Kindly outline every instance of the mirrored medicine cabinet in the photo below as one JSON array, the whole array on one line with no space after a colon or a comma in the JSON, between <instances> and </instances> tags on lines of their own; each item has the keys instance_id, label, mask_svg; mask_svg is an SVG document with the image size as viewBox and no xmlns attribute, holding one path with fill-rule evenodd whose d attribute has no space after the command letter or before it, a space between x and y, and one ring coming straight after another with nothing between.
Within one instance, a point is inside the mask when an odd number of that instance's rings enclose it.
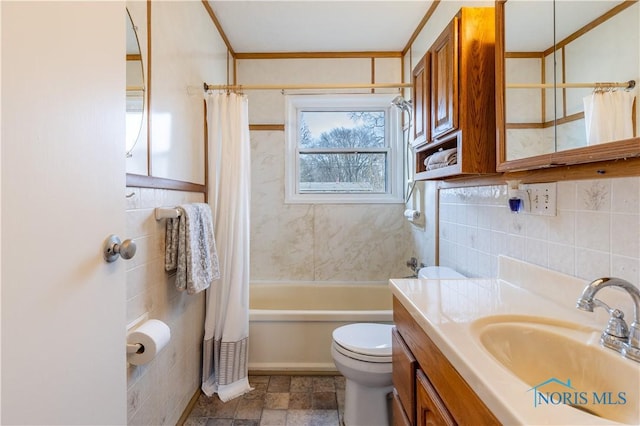
<instances>
[{"instance_id":1,"label":"mirrored medicine cabinet","mask_svg":"<svg viewBox=\"0 0 640 426\"><path fill-rule=\"evenodd\" d=\"M637 104L638 87L636 83L640 76L640 6L637 1L588 0L567 1L498 0L496 4L496 56L497 170L503 172L596 162L640 156L639 119Z\"/></svg>"},{"instance_id":2,"label":"mirrored medicine cabinet","mask_svg":"<svg viewBox=\"0 0 640 426\"><path fill-rule=\"evenodd\" d=\"M126 4L125 13L126 29L126 146L123 154L126 164L126 186L132 188L151 188L206 193L206 185L189 181L154 175L152 142L150 132L151 114L150 116L151 92L150 88L151 82L152 61L151 52L152 2L133 1L129 0ZM136 192L127 191L127 196L134 196ZM202 105L201 101L196 100L197 104Z\"/></svg>"},{"instance_id":3,"label":"mirrored medicine cabinet","mask_svg":"<svg viewBox=\"0 0 640 426\"><path fill-rule=\"evenodd\" d=\"M126 13L126 122L126 147L125 155L127 159L127 171L131 171L131 166L134 161L141 162L146 168L146 157L140 161L132 158L135 152L139 157L141 152L146 154L146 141L144 141L146 133L144 126L146 117L146 105L144 69L137 28L134 24L130 11L127 8Z\"/></svg>"}]
</instances>

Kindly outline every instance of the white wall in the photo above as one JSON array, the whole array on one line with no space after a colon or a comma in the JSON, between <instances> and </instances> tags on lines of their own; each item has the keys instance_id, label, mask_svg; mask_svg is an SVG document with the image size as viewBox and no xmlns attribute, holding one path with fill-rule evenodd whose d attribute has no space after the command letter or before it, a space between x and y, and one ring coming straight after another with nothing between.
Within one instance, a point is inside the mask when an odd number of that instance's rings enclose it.
<instances>
[{"instance_id":1,"label":"white wall","mask_svg":"<svg viewBox=\"0 0 640 426\"><path fill-rule=\"evenodd\" d=\"M408 241L410 225L403 217L404 204L354 204L350 205L306 204L284 204L284 175L285 131L251 131L252 152L251 237L251 280L352 281L386 280L394 276L406 276L412 274L405 264L410 254ZM270 84L369 83L371 79L371 60L367 58L348 58L344 59L302 59L238 60L238 84ZM250 124L285 124L284 96L278 91L248 91ZM400 81L400 59L376 59L376 82Z\"/></svg>"}]
</instances>

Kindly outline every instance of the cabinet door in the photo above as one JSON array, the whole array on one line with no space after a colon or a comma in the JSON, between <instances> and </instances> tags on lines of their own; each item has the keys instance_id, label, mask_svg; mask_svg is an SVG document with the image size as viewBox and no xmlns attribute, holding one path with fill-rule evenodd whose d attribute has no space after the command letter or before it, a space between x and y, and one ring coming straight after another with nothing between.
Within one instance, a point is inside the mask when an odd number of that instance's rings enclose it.
<instances>
[{"instance_id":1,"label":"cabinet door","mask_svg":"<svg viewBox=\"0 0 640 426\"><path fill-rule=\"evenodd\" d=\"M431 137L435 139L458 127L458 32L459 18L455 17L436 41L430 50L431 62Z\"/></svg>"},{"instance_id":2,"label":"cabinet door","mask_svg":"<svg viewBox=\"0 0 640 426\"><path fill-rule=\"evenodd\" d=\"M438 394L422 371L418 370L416 373L417 378L416 387L417 426L442 426L451 426L456 425L456 423L440 398Z\"/></svg>"},{"instance_id":3,"label":"cabinet door","mask_svg":"<svg viewBox=\"0 0 640 426\"><path fill-rule=\"evenodd\" d=\"M393 359L392 374L393 386L404 411L409 419L411 424L415 422L415 385L417 365L417 361L395 327L392 331L392 351Z\"/></svg>"},{"instance_id":4,"label":"cabinet door","mask_svg":"<svg viewBox=\"0 0 640 426\"><path fill-rule=\"evenodd\" d=\"M430 140L430 102L429 98L430 86L430 66L429 55L428 51L422 59L417 64L412 73L412 81L413 85L412 94L413 115L414 119L413 134L413 145L418 146Z\"/></svg>"},{"instance_id":5,"label":"cabinet door","mask_svg":"<svg viewBox=\"0 0 640 426\"><path fill-rule=\"evenodd\" d=\"M402 403L397 393L396 389L393 390L392 411L392 422L393 426L412 426L411 422L407 416L403 408Z\"/></svg>"}]
</instances>

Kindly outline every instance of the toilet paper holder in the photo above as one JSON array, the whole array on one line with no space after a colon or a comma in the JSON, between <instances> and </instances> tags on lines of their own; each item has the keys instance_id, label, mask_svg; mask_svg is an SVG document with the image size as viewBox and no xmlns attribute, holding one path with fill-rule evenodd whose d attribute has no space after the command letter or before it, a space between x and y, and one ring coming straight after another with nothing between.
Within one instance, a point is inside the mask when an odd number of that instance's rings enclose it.
<instances>
[{"instance_id":1,"label":"toilet paper holder","mask_svg":"<svg viewBox=\"0 0 640 426\"><path fill-rule=\"evenodd\" d=\"M146 321L149 320L149 316L147 312L131 322L127 326L127 331L132 331ZM140 343L126 343L126 353L129 354L140 353L144 352L144 346Z\"/></svg>"},{"instance_id":2,"label":"toilet paper holder","mask_svg":"<svg viewBox=\"0 0 640 426\"><path fill-rule=\"evenodd\" d=\"M419 220L421 216L421 212L419 210L407 209L404 212L404 217L411 222Z\"/></svg>"},{"instance_id":3,"label":"toilet paper holder","mask_svg":"<svg viewBox=\"0 0 640 426\"><path fill-rule=\"evenodd\" d=\"M126 349L128 363L135 366L146 364L153 361L159 353L169 342L171 338L170 327L160 320L154 319L150 319L137 324L138 326L127 332Z\"/></svg>"},{"instance_id":4,"label":"toilet paper holder","mask_svg":"<svg viewBox=\"0 0 640 426\"><path fill-rule=\"evenodd\" d=\"M137 343L133 344L127 343L127 354L139 353L143 353L144 351L144 345Z\"/></svg>"}]
</instances>

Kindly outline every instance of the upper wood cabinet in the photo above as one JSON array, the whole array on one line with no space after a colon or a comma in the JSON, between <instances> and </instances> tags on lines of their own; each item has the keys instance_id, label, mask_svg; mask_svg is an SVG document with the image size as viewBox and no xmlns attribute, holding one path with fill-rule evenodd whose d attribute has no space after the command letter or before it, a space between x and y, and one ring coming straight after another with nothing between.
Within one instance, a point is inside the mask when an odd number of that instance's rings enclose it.
<instances>
[{"instance_id":1,"label":"upper wood cabinet","mask_svg":"<svg viewBox=\"0 0 640 426\"><path fill-rule=\"evenodd\" d=\"M413 86L412 90L414 126L413 139L413 145L419 145L425 143L430 137L430 120L428 104L429 101L430 65L428 52L419 62L414 69L412 75Z\"/></svg>"},{"instance_id":2,"label":"upper wood cabinet","mask_svg":"<svg viewBox=\"0 0 640 426\"><path fill-rule=\"evenodd\" d=\"M428 50L413 71L415 131L413 145L416 155L416 180L442 179L462 176L495 173L496 157L495 124L495 13L493 8L462 8Z\"/></svg>"},{"instance_id":3,"label":"upper wood cabinet","mask_svg":"<svg viewBox=\"0 0 640 426\"><path fill-rule=\"evenodd\" d=\"M432 138L439 138L458 127L458 123L458 65L458 20L457 16L447 27L430 49L432 66L431 87L432 92L431 100Z\"/></svg>"}]
</instances>

